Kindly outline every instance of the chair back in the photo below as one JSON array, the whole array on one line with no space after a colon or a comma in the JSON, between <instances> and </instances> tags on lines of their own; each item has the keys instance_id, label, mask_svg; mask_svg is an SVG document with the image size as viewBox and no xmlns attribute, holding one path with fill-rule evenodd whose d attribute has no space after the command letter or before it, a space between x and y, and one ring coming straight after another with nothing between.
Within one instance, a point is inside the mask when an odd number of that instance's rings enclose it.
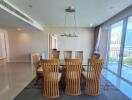
<instances>
[{"instance_id":1,"label":"chair back","mask_svg":"<svg viewBox=\"0 0 132 100\"><path fill-rule=\"evenodd\" d=\"M71 59L72 57L72 51L64 51L64 59Z\"/></svg>"},{"instance_id":2,"label":"chair back","mask_svg":"<svg viewBox=\"0 0 132 100\"><path fill-rule=\"evenodd\" d=\"M59 71L59 60L57 59L52 59L48 60L41 60L41 65L43 69L44 74L43 72L44 76L44 78L48 80L47 75L48 74L51 72L55 72L58 73Z\"/></svg>"},{"instance_id":3,"label":"chair back","mask_svg":"<svg viewBox=\"0 0 132 100\"><path fill-rule=\"evenodd\" d=\"M6 59L0 59L0 64L5 64L6 63Z\"/></svg>"},{"instance_id":4,"label":"chair back","mask_svg":"<svg viewBox=\"0 0 132 100\"><path fill-rule=\"evenodd\" d=\"M99 80L100 82L100 77L101 71L103 67L104 61L103 59L89 59L89 66L87 71L86 82L86 94L90 95L91 96L95 96L99 95L100 90L99 92L100 88L98 87L100 87L99 82L100 84Z\"/></svg>"},{"instance_id":5,"label":"chair back","mask_svg":"<svg viewBox=\"0 0 132 100\"><path fill-rule=\"evenodd\" d=\"M104 60L102 59L89 59L88 64L89 62L88 66L89 65L88 69L87 72L88 70L87 75L88 77L92 77L93 79L93 76L95 80L99 80L102 68L103 68Z\"/></svg>"},{"instance_id":6,"label":"chair back","mask_svg":"<svg viewBox=\"0 0 132 100\"><path fill-rule=\"evenodd\" d=\"M33 64L36 65L40 59L40 53L38 52L32 52L31 56L33 60Z\"/></svg>"},{"instance_id":7,"label":"chair back","mask_svg":"<svg viewBox=\"0 0 132 100\"><path fill-rule=\"evenodd\" d=\"M100 58L100 54L98 53L94 53L92 56L93 59L99 59Z\"/></svg>"},{"instance_id":8,"label":"chair back","mask_svg":"<svg viewBox=\"0 0 132 100\"><path fill-rule=\"evenodd\" d=\"M66 67L66 91L67 95L73 95L71 96L80 95L80 80L81 76L82 64L82 60L80 59L65 59Z\"/></svg>"},{"instance_id":9,"label":"chair back","mask_svg":"<svg viewBox=\"0 0 132 100\"><path fill-rule=\"evenodd\" d=\"M41 64L43 68L44 82L44 96L48 97L49 98L55 98L59 96L59 79L60 75L58 74L59 72L59 60L57 59L54 59L50 60L41 60Z\"/></svg>"},{"instance_id":10,"label":"chair back","mask_svg":"<svg viewBox=\"0 0 132 100\"><path fill-rule=\"evenodd\" d=\"M75 51L75 58L79 59L83 59L83 51Z\"/></svg>"},{"instance_id":11,"label":"chair back","mask_svg":"<svg viewBox=\"0 0 132 100\"><path fill-rule=\"evenodd\" d=\"M59 59L60 53L60 51L55 50L51 50L51 54L50 59Z\"/></svg>"}]
</instances>

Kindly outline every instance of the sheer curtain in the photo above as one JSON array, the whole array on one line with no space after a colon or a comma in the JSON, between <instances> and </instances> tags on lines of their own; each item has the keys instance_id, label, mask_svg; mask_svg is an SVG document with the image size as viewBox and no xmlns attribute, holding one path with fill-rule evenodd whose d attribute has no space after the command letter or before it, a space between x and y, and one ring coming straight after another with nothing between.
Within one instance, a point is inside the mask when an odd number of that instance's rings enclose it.
<instances>
[{"instance_id":1,"label":"sheer curtain","mask_svg":"<svg viewBox=\"0 0 132 100\"><path fill-rule=\"evenodd\" d=\"M101 31L101 27L100 26L98 27L95 28L94 36L95 34L94 38L95 36L94 43L94 52L92 53L100 53L100 43Z\"/></svg>"}]
</instances>

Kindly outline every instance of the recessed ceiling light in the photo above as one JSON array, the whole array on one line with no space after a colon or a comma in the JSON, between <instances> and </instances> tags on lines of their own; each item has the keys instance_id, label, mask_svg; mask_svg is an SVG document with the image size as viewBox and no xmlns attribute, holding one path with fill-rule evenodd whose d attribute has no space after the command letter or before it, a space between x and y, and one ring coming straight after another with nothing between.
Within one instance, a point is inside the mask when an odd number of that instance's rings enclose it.
<instances>
[{"instance_id":1,"label":"recessed ceiling light","mask_svg":"<svg viewBox=\"0 0 132 100\"><path fill-rule=\"evenodd\" d=\"M19 31L23 30L21 28L17 28L18 32Z\"/></svg>"},{"instance_id":2,"label":"recessed ceiling light","mask_svg":"<svg viewBox=\"0 0 132 100\"><path fill-rule=\"evenodd\" d=\"M90 27L94 26L92 25L94 24L90 24Z\"/></svg>"}]
</instances>

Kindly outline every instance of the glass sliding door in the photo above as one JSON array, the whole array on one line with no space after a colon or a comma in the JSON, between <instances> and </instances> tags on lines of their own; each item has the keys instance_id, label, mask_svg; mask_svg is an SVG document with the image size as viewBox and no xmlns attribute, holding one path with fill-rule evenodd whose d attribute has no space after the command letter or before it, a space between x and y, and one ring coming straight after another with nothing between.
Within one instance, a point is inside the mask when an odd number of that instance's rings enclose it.
<instances>
[{"instance_id":1,"label":"glass sliding door","mask_svg":"<svg viewBox=\"0 0 132 100\"><path fill-rule=\"evenodd\" d=\"M124 50L123 56L122 69L121 74L122 72L121 76L127 80L131 82L132 82L132 16L128 18L127 26L125 39Z\"/></svg>"},{"instance_id":2,"label":"glass sliding door","mask_svg":"<svg viewBox=\"0 0 132 100\"><path fill-rule=\"evenodd\" d=\"M108 59L108 63L106 64L108 64L107 68L113 72L116 73L118 73L118 69L119 59L120 51L121 43L122 33L123 25L123 21L121 21L117 23L112 25L111 26L111 30L110 35L109 39L110 37L109 42L109 48L108 55L109 53Z\"/></svg>"}]
</instances>

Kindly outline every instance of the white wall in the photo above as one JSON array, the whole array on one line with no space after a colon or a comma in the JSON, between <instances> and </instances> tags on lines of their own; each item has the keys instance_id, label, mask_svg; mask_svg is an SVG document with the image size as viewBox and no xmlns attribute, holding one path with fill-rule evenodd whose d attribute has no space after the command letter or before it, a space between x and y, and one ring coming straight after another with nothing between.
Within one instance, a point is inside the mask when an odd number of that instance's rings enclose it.
<instances>
[{"instance_id":1,"label":"white wall","mask_svg":"<svg viewBox=\"0 0 132 100\"><path fill-rule=\"evenodd\" d=\"M36 51L40 52L44 51L48 56L48 35L52 33L60 34L66 31L75 31L75 28L46 28L44 32L36 31L27 31L29 32L23 31L18 31L15 29L9 29L7 28L8 33L9 49L9 58L10 62L30 62L30 55L32 51ZM62 52L62 54L64 50L72 50L74 51L79 50L83 50L84 52L84 58L87 58L91 56L91 52L93 51L93 46L94 36L93 29L83 28L79 28L78 31L80 33L80 37L76 38L71 38L59 37L58 46L58 47Z\"/></svg>"},{"instance_id":2,"label":"white wall","mask_svg":"<svg viewBox=\"0 0 132 100\"><path fill-rule=\"evenodd\" d=\"M7 36L6 38L7 32L4 30L0 29L0 59L7 58L7 47L6 40Z\"/></svg>"},{"instance_id":3,"label":"white wall","mask_svg":"<svg viewBox=\"0 0 132 100\"><path fill-rule=\"evenodd\" d=\"M93 29L87 28L79 28L78 27L77 32L79 32L80 36L78 37L65 37L59 36L65 32L76 32L76 29L74 28L46 28L48 29L44 32L51 34L56 34L57 36L57 50L58 48L61 52L61 53L60 57L63 58L63 51L68 50L76 51L80 50L84 51L84 59L86 59L90 57L93 50L94 36ZM73 53L73 59L74 57L74 51Z\"/></svg>"},{"instance_id":4,"label":"white wall","mask_svg":"<svg viewBox=\"0 0 132 100\"><path fill-rule=\"evenodd\" d=\"M23 31L18 31L14 29L15 30L8 30L9 43L10 53L10 62L30 62L30 58L31 60L30 56L31 52L35 51L39 52L43 52L44 51L46 53L48 53L48 34L44 34L43 32L37 31L31 32L33 31L29 32Z\"/></svg>"}]
</instances>

